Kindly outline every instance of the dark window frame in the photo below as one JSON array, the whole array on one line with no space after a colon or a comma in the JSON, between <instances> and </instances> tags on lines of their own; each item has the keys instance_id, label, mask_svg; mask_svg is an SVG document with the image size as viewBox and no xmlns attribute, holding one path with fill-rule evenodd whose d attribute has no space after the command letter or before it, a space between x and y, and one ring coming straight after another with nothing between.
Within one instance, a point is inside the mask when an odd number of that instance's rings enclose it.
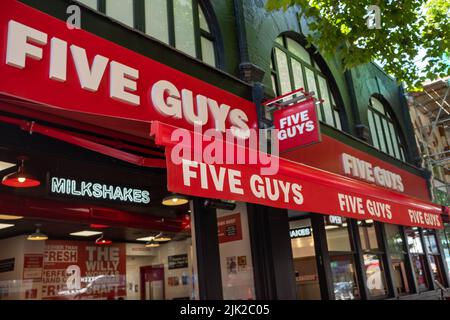
<instances>
[{"instance_id":1,"label":"dark window frame","mask_svg":"<svg viewBox=\"0 0 450 320\"><path fill-rule=\"evenodd\" d=\"M339 98L337 92L333 88L331 81L328 79L331 78L317 67L323 68L322 65L316 58L316 53L311 52L311 49L306 48L304 44L289 36L284 34L279 36L283 44L282 45L275 40L271 55L270 77L275 77L275 88L273 88L275 95L281 95L281 83L278 71L279 70L275 53L275 47L286 54L287 58L287 66L289 74L289 80L292 90L296 89L295 86L292 62L294 60L300 64L302 71L303 83L306 85L304 89L309 91L306 75L306 68L310 69L314 74L316 89L316 98L322 98L320 86L318 78L319 75L325 79L327 84L328 96L331 100L329 103L331 107L331 113L333 120L332 124L326 122L325 111L324 112L325 106L321 103L318 109L321 119L320 121L334 127L339 130L343 130L343 108L338 105ZM310 61L306 61L297 56L288 48L287 39L294 41L304 48L308 52ZM336 117L340 118L337 121Z\"/></svg>"},{"instance_id":2,"label":"dark window frame","mask_svg":"<svg viewBox=\"0 0 450 320\"><path fill-rule=\"evenodd\" d=\"M219 68L222 65L221 60L220 48L222 47L219 41L219 34L213 14L211 12L210 5L201 0L192 0L192 12L194 32L195 48L195 58L206 63L203 59L203 54L201 44L202 38L205 38L213 43L214 53L214 64L211 66ZM145 0L132 0L133 4L133 26L127 26L145 34L146 36L154 38L153 36L145 32L146 28L145 21L145 17L146 7ZM174 6L174 0L167 0L167 5L168 45L178 50L176 46L175 33ZM106 13L106 0L97 0L97 9L93 9L109 17ZM205 30L200 27L199 10L201 9L207 21L210 31ZM186 52L185 52L186 55L193 56ZM117 20L110 16L111 19ZM123 24L122 22L118 21L119 23ZM156 38L158 41L162 41Z\"/></svg>"},{"instance_id":3,"label":"dark window frame","mask_svg":"<svg viewBox=\"0 0 450 320\"><path fill-rule=\"evenodd\" d=\"M368 106L368 121L370 116L375 127L376 128L371 128L369 120L369 126L371 134L371 144L379 150L387 154L404 162L406 161L406 145L403 138L395 117L391 109L384 100L383 98L373 94L369 99ZM383 107L384 112L381 112L374 107L372 103L372 99L377 100ZM395 142L399 155L396 154L396 149L394 145L394 138L391 133L389 125L393 125L395 136ZM374 129L378 143L378 146L375 145L375 137L372 136L372 129ZM379 117L381 128L379 128L376 120L376 116ZM384 127L384 123L388 125L387 133ZM383 146L387 150L383 151ZM382 141L385 144L382 146ZM383 141L380 140L382 136Z\"/></svg>"}]
</instances>

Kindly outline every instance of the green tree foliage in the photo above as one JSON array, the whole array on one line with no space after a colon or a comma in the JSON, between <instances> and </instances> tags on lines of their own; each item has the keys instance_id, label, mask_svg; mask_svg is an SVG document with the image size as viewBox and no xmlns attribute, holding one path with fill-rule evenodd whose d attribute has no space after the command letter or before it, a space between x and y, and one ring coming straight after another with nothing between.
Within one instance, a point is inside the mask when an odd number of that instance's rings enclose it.
<instances>
[{"instance_id":1,"label":"green tree foliage","mask_svg":"<svg viewBox=\"0 0 450 320\"><path fill-rule=\"evenodd\" d=\"M337 51L342 58L344 66L347 69L372 61L379 61L386 72L392 75L400 82L404 82L409 90L418 89L423 81L447 76L450 72L449 64L450 6L450 0L274 0L268 0L266 6L267 10L285 10L297 5L300 9L300 19L304 17L311 32L306 35L309 44L314 46L322 53L326 55L335 55ZM381 28L369 28L367 24L368 14L367 8L371 5L376 5L380 8L381 18Z\"/></svg>"}]
</instances>

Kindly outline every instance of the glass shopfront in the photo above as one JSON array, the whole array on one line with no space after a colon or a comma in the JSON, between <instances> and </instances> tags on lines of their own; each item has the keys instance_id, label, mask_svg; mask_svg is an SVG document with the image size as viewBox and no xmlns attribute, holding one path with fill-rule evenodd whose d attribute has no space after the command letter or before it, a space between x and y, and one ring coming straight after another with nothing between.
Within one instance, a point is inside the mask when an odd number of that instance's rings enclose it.
<instances>
[{"instance_id":1,"label":"glass shopfront","mask_svg":"<svg viewBox=\"0 0 450 320\"><path fill-rule=\"evenodd\" d=\"M388 247L392 265L393 275L395 289L398 295L406 295L411 293L410 285L408 280L406 262L407 253L404 239L402 230L400 226L388 224L384 224Z\"/></svg>"},{"instance_id":2,"label":"glass shopfront","mask_svg":"<svg viewBox=\"0 0 450 320\"><path fill-rule=\"evenodd\" d=\"M379 237L379 225L372 220L357 221L363 255L364 267L366 275L366 283L370 296L376 298L387 296L388 292L386 284L385 270L384 261L385 261L384 257L385 253Z\"/></svg>"},{"instance_id":3,"label":"glass shopfront","mask_svg":"<svg viewBox=\"0 0 450 320\"><path fill-rule=\"evenodd\" d=\"M419 292L429 290L430 286L427 275L428 270L426 269L428 268L425 254L422 243L422 239L420 234L420 230L416 227L411 228L406 228L405 231L407 238L407 243L408 249L410 253L415 277Z\"/></svg>"},{"instance_id":4,"label":"glass shopfront","mask_svg":"<svg viewBox=\"0 0 450 320\"><path fill-rule=\"evenodd\" d=\"M360 292L355 265L355 255L354 248L351 242L349 231L349 220L344 217L336 216L329 216L324 217L325 225L325 231L331 266L332 280L334 291L335 300L349 300L360 299Z\"/></svg>"},{"instance_id":5,"label":"glass shopfront","mask_svg":"<svg viewBox=\"0 0 450 320\"><path fill-rule=\"evenodd\" d=\"M295 272L297 299L302 300L319 300L321 297L320 287L316 260L315 247L311 219L307 216L300 219L290 221L289 226L289 234L291 241L292 250Z\"/></svg>"},{"instance_id":6,"label":"glass shopfront","mask_svg":"<svg viewBox=\"0 0 450 320\"><path fill-rule=\"evenodd\" d=\"M63 300L84 299L135 300L198 299L197 270L191 228L191 208L188 200L180 196L168 196L165 186L166 177L164 171L114 163L104 158L94 160L85 153L65 147L65 156L52 156L48 154L30 154L24 165L28 180L38 181L40 185L30 188L12 187L0 184L0 300ZM17 152L1 150L0 155L1 164L10 163L10 167L2 171L2 177L17 171L16 161ZM71 152L78 152L79 157L70 157ZM64 146L60 144L53 150L61 150Z\"/></svg>"}]
</instances>

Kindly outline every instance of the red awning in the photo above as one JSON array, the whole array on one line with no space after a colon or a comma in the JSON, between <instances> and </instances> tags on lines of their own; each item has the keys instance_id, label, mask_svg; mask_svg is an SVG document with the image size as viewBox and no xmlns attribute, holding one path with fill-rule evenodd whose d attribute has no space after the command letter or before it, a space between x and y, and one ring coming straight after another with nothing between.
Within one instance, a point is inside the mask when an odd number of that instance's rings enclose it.
<instances>
[{"instance_id":1,"label":"red awning","mask_svg":"<svg viewBox=\"0 0 450 320\"><path fill-rule=\"evenodd\" d=\"M279 162L279 169L276 175L264 175L260 173L261 164L238 164L206 163L193 157L205 149L205 141L198 150L193 150L192 145L186 139L180 143L193 152L187 152L179 162L172 161L172 152L179 152L180 146L177 140L173 141L172 134L175 130L181 130L199 141L203 140L201 135L163 123L156 121L152 123L152 134L157 145L165 146L166 152L166 161L169 191L195 196L219 199L240 201L299 211L313 212L330 215L339 215L362 220L371 219L387 223L438 229L444 228L441 217L442 207L431 203L367 183L322 170L281 158L276 158ZM247 149L242 151L252 152ZM181 131L177 131L179 137Z\"/></svg>"}]
</instances>

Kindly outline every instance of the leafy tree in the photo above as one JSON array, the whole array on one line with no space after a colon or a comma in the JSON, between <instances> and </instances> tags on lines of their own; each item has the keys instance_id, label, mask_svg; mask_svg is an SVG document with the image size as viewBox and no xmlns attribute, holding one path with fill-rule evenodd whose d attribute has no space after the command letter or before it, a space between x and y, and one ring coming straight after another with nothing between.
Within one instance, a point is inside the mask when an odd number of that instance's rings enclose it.
<instances>
[{"instance_id":1,"label":"leafy tree","mask_svg":"<svg viewBox=\"0 0 450 320\"><path fill-rule=\"evenodd\" d=\"M298 6L300 10L300 18L304 17L310 30L306 36L309 44L316 46L319 51L326 55L334 55L337 51L342 58L344 67L348 69L372 61L379 61L386 72L392 75L400 82L404 82L409 90L419 89L423 81L447 76L450 72L449 61L450 44L449 40L450 30L450 0L444 0L272 0L268 0L265 7L269 10L286 10L293 6ZM368 20L372 21L373 15L369 15L368 6L377 5L380 10L381 23L379 28L372 24L368 24Z\"/></svg>"}]
</instances>

